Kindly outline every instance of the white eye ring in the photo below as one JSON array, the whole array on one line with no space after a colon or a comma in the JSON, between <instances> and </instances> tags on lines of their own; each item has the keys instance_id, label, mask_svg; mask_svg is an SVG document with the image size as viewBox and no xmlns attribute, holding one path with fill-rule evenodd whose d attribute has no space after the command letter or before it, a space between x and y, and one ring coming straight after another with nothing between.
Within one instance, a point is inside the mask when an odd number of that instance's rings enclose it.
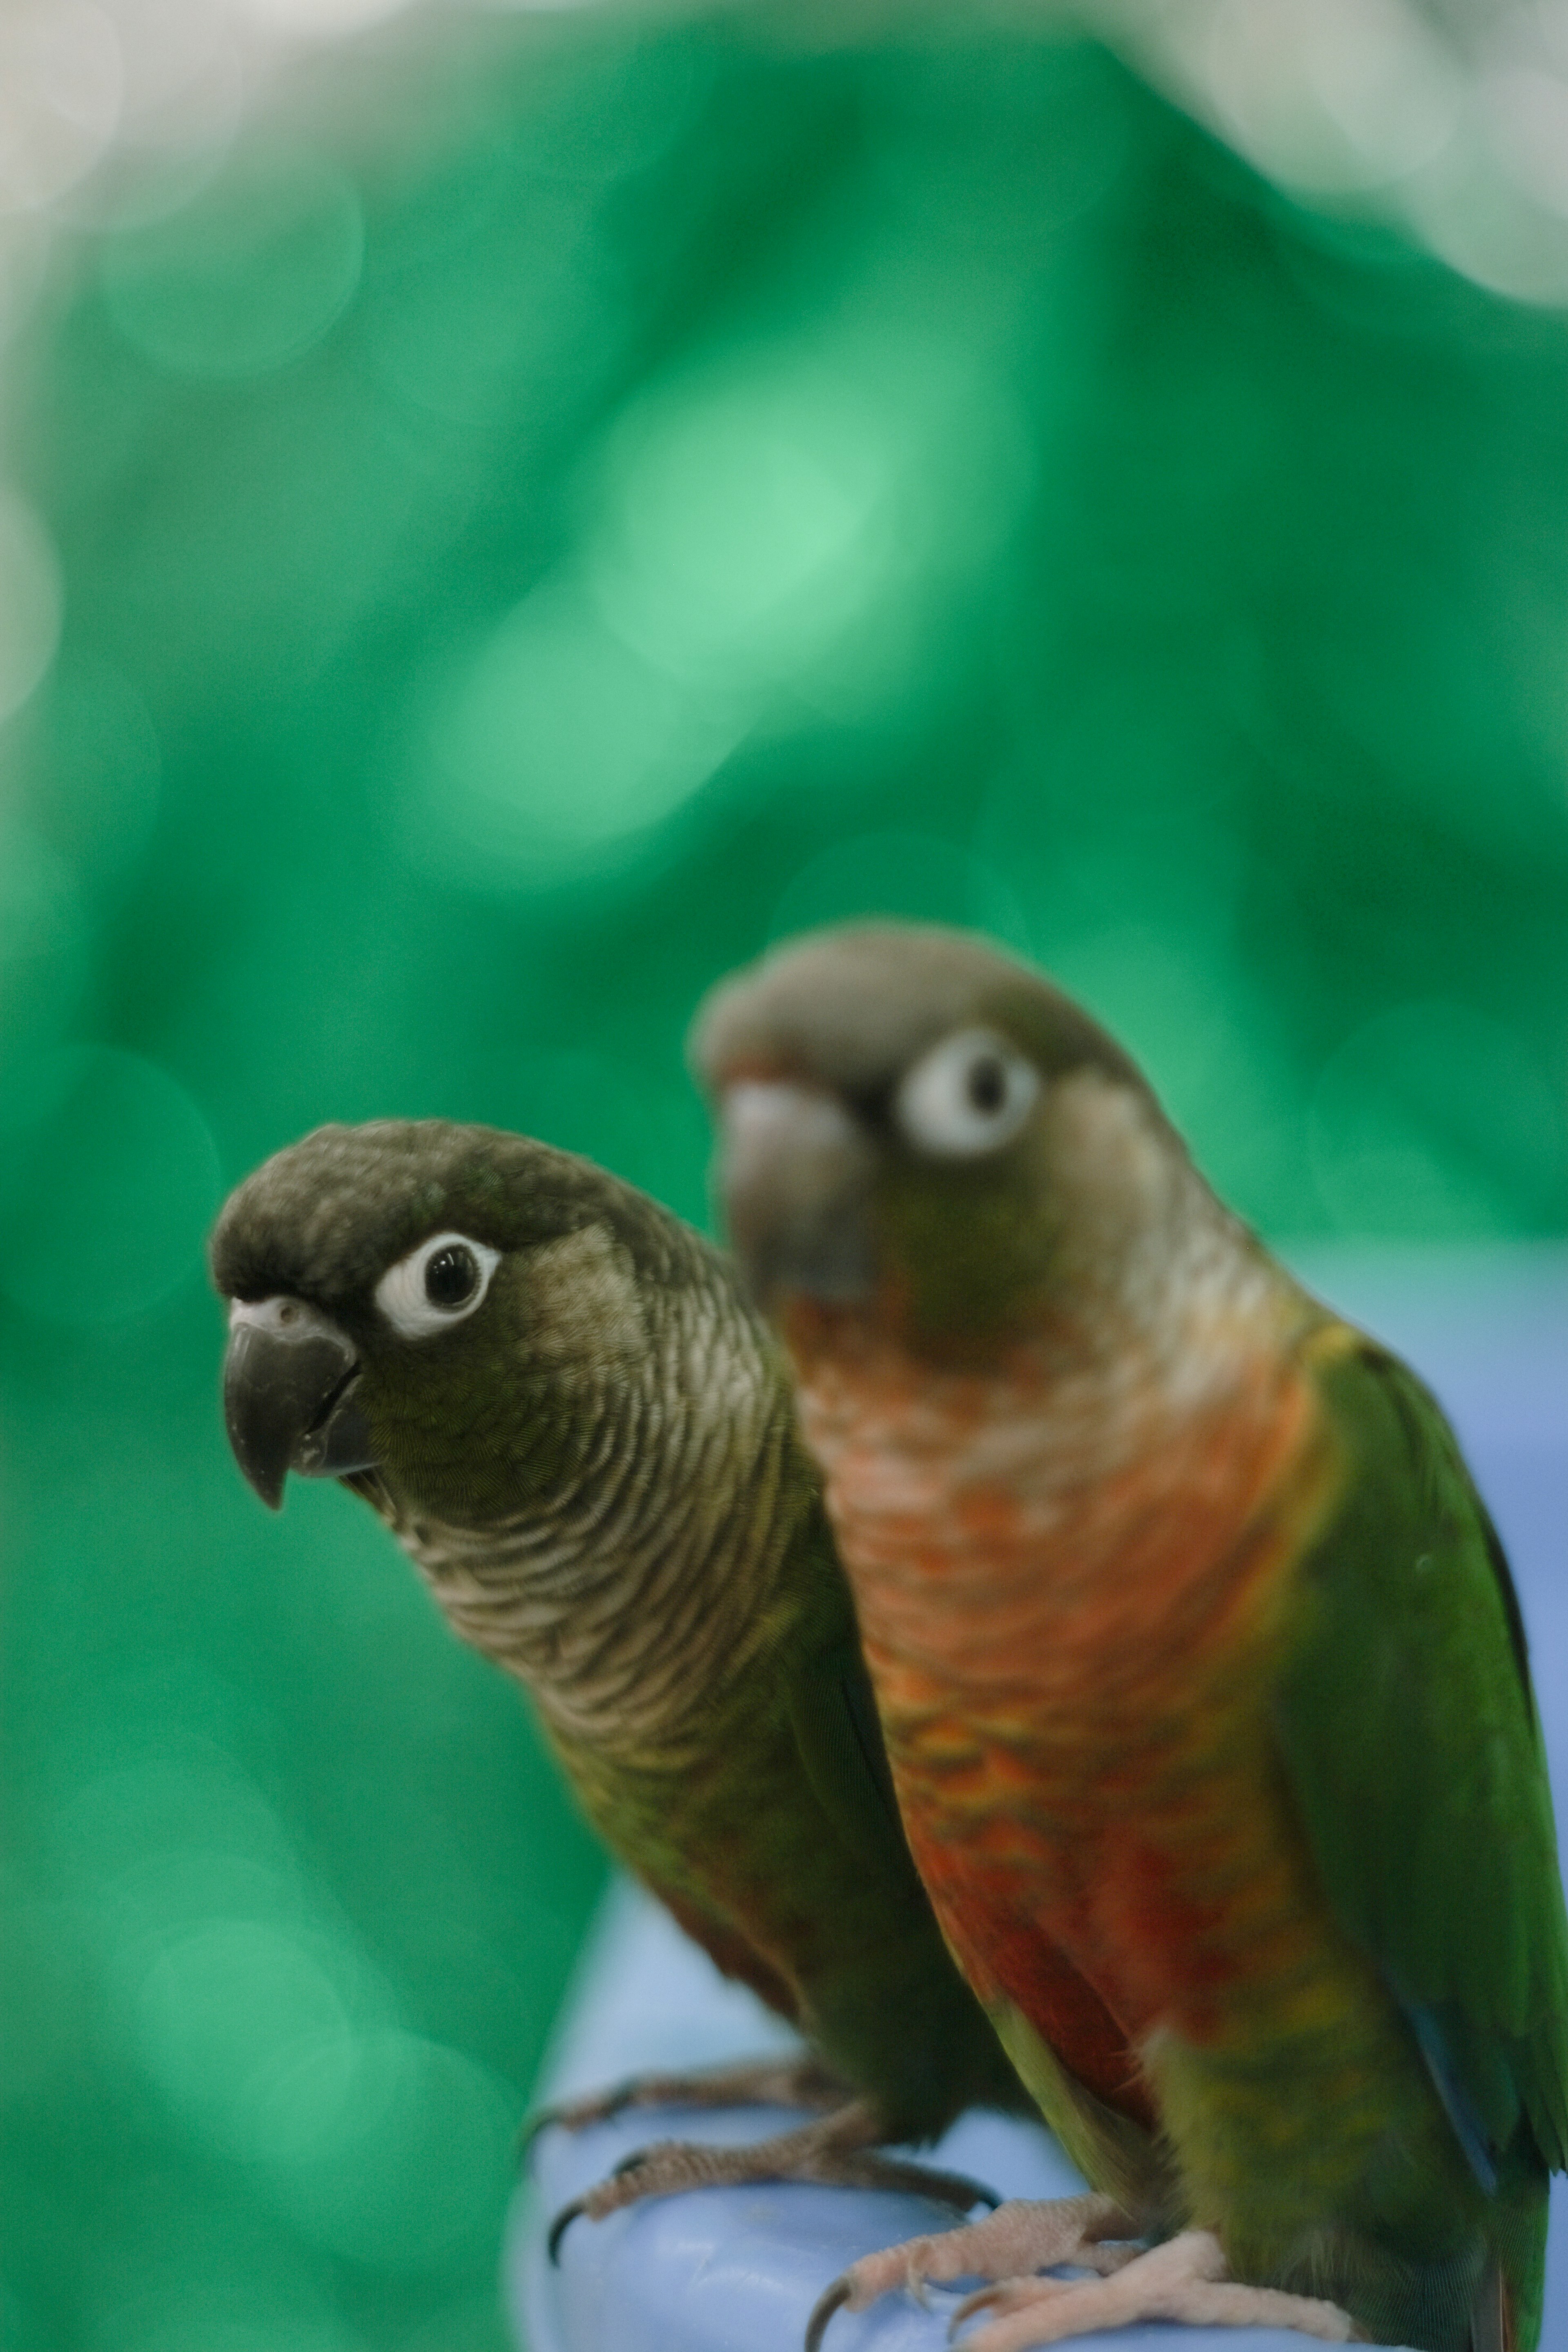
<instances>
[{"instance_id":1,"label":"white eye ring","mask_svg":"<svg viewBox=\"0 0 1568 2352\"><path fill-rule=\"evenodd\" d=\"M988 1029L976 1027L955 1033L929 1052L906 1074L896 1097L894 1114L908 1140L925 1151L945 1158L975 1158L1002 1147L1020 1131L1040 1094L1041 1079L1033 1064L1006 1041Z\"/></svg>"},{"instance_id":2,"label":"white eye ring","mask_svg":"<svg viewBox=\"0 0 1568 2352\"><path fill-rule=\"evenodd\" d=\"M467 1318L482 1304L501 1253L460 1234L449 1231L430 1237L384 1273L374 1291L374 1302L396 1332L411 1339L426 1337ZM432 1297L426 1284L430 1262L449 1251L466 1253L477 1272L471 1289L447 1306Z\"/></svg>"}]
</instances>

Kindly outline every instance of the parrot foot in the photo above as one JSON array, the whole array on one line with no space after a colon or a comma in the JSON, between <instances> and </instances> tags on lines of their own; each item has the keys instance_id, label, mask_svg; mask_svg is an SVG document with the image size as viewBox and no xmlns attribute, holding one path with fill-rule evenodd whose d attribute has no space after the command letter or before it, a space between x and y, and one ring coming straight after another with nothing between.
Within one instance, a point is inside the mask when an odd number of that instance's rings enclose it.
<instances>
[{"instance_id":1,"label":"parrot foot","mask_svg":"<svg viewBox=\"0 0 1568 2352\"><path fill-rule=\"evenodd\" d=\"M1347 2314L1328 2302L1229 2281L1219 2240L1207 2231L1188 2231L1124 2262L1112 2275L1089 2280L1016 2276L979 2291L960 2305L952 2327L980 2309L996 2315L962 2341L961 2352L1030 2352L1066 2338L1155 2319L1193 2325L1287 2328L1331 2344L1355 2341L1354 2325Z\"/></svg>"},{"instance_id":2,"label":"parrot foot","mask_svg":"<svg viewBox=\"0 0 1568 2352\"><path fill-rule=\"evenodd\" d=\"M924 2285L979 2275L1031 2285L1016 2274L1065 2262L1107 2273L1133 2263L1142 2251L1137 2245L1113 2242L1136 2237L1139 2225L1109 2198L1090 2193L1074 2198L1041 2201L1009 2200L982 2221L952 2231L913 2239L858 2260L824 2292L808 2321L803 2352L818 2352L829 2321L838 2308L864 2309L886 2292L902 2286L922 2302Z\"/></svg>"},{"instance_id":3,"label":"parrot foot","mask_svg":"<svg viewBox=\"0 0 1568 2352\"><path fill-rule=\"evenodd\" d=\"M541 2132L552 2126L574 2132L614 2118L633 2106L677 2106L704 2109L769 2105L827 2112L842 2107L848 2095L847 2085L816 2057L803 2053L679 2074L648 2074L633 2076L595 2095L552 2104L526 2117L519 2132L518 2158L524 2160Z\"/></svg>"},{"instance_id":4,"label":"parrot foot","mask_svg":"<svg viewBox=\"0 0 1568 2352\"><path fill-rule=\"evenodd\" d=\"M868 2188L937 2199L963 2212L978 2202L996 2202L994 2192L966 2176L883 2155L877 2149L880 2123L870 2102L856 2098L819 2120L750 2145L721 2146L674 2141L658 2142L626 2158L608 2178L562 2209L552 2223L547 2242L551 2261L558 2260L560 2242L571 2221L582 2214L595 2220L645 2199L698 2189L787 2181L827 2186Z\"/></svg>"}]
</instances>

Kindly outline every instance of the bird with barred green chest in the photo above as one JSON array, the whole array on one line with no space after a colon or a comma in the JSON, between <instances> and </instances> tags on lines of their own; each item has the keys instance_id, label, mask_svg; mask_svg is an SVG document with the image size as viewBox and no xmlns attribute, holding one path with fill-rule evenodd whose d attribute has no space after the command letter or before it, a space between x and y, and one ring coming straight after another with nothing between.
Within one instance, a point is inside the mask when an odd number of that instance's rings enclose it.
<instances>
[{"instance_id":1,"label":"bird with barred green chest","mask_svg":"<svg viewBox=\"0 0 1568 2352\"><path fill-rule=\"evenodd\" d=\"M1437 1404L1405 1366L1310 1297L1206 1186L1134 1063L1091 1019L1029 967L963 933L871 924L795 941L717 990L698 1023L693 1055L720 1109L721 1193L739 1256L784 1337L857 1609L906 1830L950 1944L1091 2193L1057 2205L1022 2205L855 2263L818 2305L814 2344L837 2310L917 2278L986 2278L965 2352L1016 2352L1141 2317L1274 2326L1447 2352L1531 2352L1540 2336L1549 2176L1568 2157L1568 1947L1549 1790L1521 1619L1503 1554ZM1068 2262L1100 2272L1086 2281L1040 2275Z\"/></svg>"},{"instance_id":2,"label":"bird with barred green chest","mask_svg":"<svg viewBox=\"0 0 1568 2352\"><path fill-rule=\"evenodd\" d=\"M592 2214L689 2186L785 2179L911 2189L966 2207L984 2193L964 2179L878 2153L884 2144L930 2142L971 2102L1022 2109L1026 2096L945 1949L900 1831L847 1592L775 1345L720 1254L654 1202L588 1162L535 1141L480 1127L391 1120L321 1129L265 1162L226 1203L210 1244L214 1282L229 1303L225 1414L238 1464L265 1503L279 1506L288 1472L339 1478L372 1506L416 1563L455 1632L521 1682L588 1819L714 1960L805 2033L811 2054L702 2076L651 2076L552 2116L579 2125L633 2104L784 2104L817 2111L810 2121L748 2148L664 2142L569 2210Z\"/></svg>"}]
</instances>

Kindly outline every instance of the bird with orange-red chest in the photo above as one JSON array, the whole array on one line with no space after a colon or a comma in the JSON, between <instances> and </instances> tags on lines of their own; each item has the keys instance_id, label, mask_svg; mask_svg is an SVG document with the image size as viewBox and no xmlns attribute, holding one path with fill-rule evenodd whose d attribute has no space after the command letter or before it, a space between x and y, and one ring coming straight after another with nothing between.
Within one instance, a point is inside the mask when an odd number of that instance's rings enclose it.
<instances>
[{"instance_id":1,"label":"bird with orange-red chest","mask_svg":"<svg viewBox=\"0 0 1568 2352\"><path fill-rule=\"evenodd\" d=\"M971 937L937 929L868 924L791 944L716 991L700 1016L693 1052L721 1118L721 1193L742 1264L784 1337L856 1605L906 1829L946 1937L1090 2193L1050 2205L1014 2203L974 2225L864 2259L827 2292L812 2326L918 2278L987 2278L966 2352L1014 2352L1137 2318L1268 2325L1444 2352L1531 2352L1540 2337L1549 2175L1568 2159L1568 1946L1549 1790L1519 1611L1501 1549L1436 1403L1405 1366L1310 1297L1207 1187L1135 1065L1079 1008L1032 970ZM1097 2277L1041 2276L1069 2262Z\"/></svg>"}]
</instances>

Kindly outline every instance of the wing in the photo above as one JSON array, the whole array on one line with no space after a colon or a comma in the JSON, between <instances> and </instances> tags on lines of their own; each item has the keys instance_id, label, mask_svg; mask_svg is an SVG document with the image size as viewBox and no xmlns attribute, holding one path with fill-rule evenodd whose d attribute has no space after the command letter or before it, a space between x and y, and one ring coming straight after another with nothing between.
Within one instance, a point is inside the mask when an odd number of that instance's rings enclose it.
<instances>
[{"instance_id":1,"label":"wing","mask_svg":"<svg viewBox=\"0 0 1568 2352\"><path fill-rule=\"evenodd\" d=\"M1561 2170L1568 2160L1568 1936L1544 1757L1529 1673L1522 1622L1502 1549L1436 1401L1407 1369L1367 1340L1344 1349L1342 1328L1319 1359L1319 1385L1351 1457L1344 1497L1304 1566L1302 1626L1278 1696L1277 1728L1289 1781L1334 1910L1353 1937L1372 1954L1411 2023L1473 2169L1488 2189L1523 2114L1546 2164Z\"/></svg>"},{"instance_id":2,"label":"wing","mask_svg":"<svg viewBox=\"0 0 1568 2352\"><path fill-rule=\"evenodd\" d=\"M800 1857L791 1850L802 1833L815 1843L819 1870L826 1863L825 1902L840 1893L847 1872L885 1885L894 1904L901 1897L923 1906L923 1897L903 1832L867 1672L853 1635L847 1633L797 1660L791 1653L782 1662L782 1696L796 1771L826 1822L813 1824L810 1802L796 1802L793 1782L769 1785L762 1807L770 1815L780 1873L786 1876ZM642 1852L644 1840L616 1841L617 1851L629 1855L644 1883L724 1975L746 1984L792 2025L802 2023L800 1989L760 1948L734 1913L699 1893L689 1871L679 1875ZM837 1858L823 1853L824 1834L838 1850Z\"/></svg>"},{"instance_id":3,"label":"wing","mask_svg":"<svg viewBox=\"0 0 1568 2352\"><path fill-rule=\"evenodd\" d=\"M804 1661L790 1676L787 1697L791 1724L802 1765L817 1801L849 1851L872 1869L892 1868L913 1883L916 1871L906 1843L868 1677L856 1641L851 1634Z\"/></svg>"},{"instance_id":4,"label":"wing","mask_svg":"<svg viewBox=\"0 0 1568 2352\"><path fill-rule=\"evenodd\" d=\"M790 1666L783 1695L797 1765L826 1821L826 1831L852 1860L834 1870L825 1895L830 1900L844 1866L886 1882L915 1902L924 1902L900 1822L867 1672L854 1640L847 1637ZM724 1975L744 1983L787 2022L802 2025L800 1990L759 1948L738 1919L647 1863L638 1865L644 1883ZM781 1794L776 1787L770 1792L775 1806Z\"/></svg>"}]
</instances>

